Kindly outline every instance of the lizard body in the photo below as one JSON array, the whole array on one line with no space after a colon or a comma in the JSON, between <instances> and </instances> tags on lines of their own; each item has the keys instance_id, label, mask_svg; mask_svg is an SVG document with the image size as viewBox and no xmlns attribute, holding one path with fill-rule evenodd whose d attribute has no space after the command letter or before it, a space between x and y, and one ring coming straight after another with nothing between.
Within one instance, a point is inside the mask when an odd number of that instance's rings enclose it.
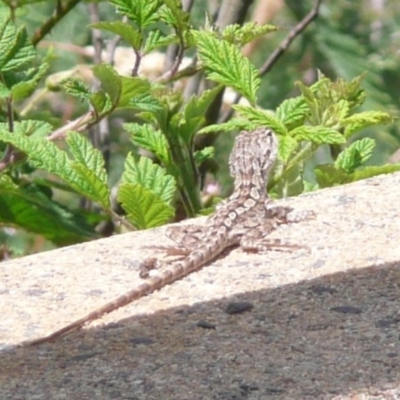
<instances>
[{"instance_id":1,"label":"lizard body","mask_svg":"<svg viewBox=\"0 0 400 400\"><path fill-rule=\"evenodd\" d=\"M218 205L216 211L208 218L205 226L197 226L181 227L186 235L178 243L180 253L184 255L181 259L168 264L155 276L150 277L135 289L119 297L96 310L47 336L27 343L33 345L51 341L71 331L81 328L86 324L182 278L199 269L219 255L226 248L235 245L239 245L246 250L265 250L271 246L270 242L263 238L280 224L300 221L303 217L290 218L292 208L275 206L273 201L267 195L266 188L270 171L276 159L278 146L276 137L272 130L267 128L261 128L250 132L245 131L238 135L229 159L230 172L234 180L234 191L230 197ZM176 236L177 228L173 227L168 236ZM148 259L146 263L155 264L155 259ZM174 248L170 247L163 250L170 250Z\"/></svg>"}]
</instances>

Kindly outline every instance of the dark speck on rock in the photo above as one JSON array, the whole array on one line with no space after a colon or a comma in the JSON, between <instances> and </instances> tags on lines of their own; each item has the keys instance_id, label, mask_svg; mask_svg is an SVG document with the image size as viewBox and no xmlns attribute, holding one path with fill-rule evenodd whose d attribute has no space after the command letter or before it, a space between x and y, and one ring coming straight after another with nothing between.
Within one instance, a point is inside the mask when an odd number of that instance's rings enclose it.
<instances>
[{"instance_id":1,"label":"dark speck on rock","mask_svg":"<svg viewBox=\"0 0 400 400\"><path fill-rule=\"evenodd\" d=\"M211 323L204 320L201 320L197 322L197 326L201 328L208 329L216 329L216 325Z\"/></svg>"},{"instance_id":2,"label":"dark speck on rock","mask_svg":"<svg viewBox=\"0 0 400 400\"><path fill-rule=\"evenodd\" d=\"M330 310L336 312L344 314L360 314L362 313L362 309L358 307L352 306L345 306L347 305L343 306L332 307Z\"/></svg>"},{"instance_id":3,"label":"dark speck on rock","mask_svg":"<svg viewBox=\"0 0 400 400\"><path fill-rule=\"evenodd\" d=\"M337 290L328 286L320 285L316 285L311 287L311 291L316 294L325 294L323 293L333 294L337 292Z\"/></svg>"},{"instance_id":4,"label":"dark speck on rock","mask_svg":"<svg viewBox=\"0 0 400 400\"><path fill-rule=\"evenodd\" d=\"M391 316L384 318L377 321L375 325L379 328L387 328L393 325L397 325L400 321L400 317L396 316L395 317Z\"/></svg>"},{"instance_id":5,"label":"dark speck on rock","mask_svg":"<svg viewBox=\"0 0 400 400\"><path fill-rule=\"evenodd\" d=\"M238 302L232 302L228 304L225 310L226 313L231 315L234 314L239 314L249 310L253 309L254 305L250 302L244 301L240 301Z\"/></svg>"},{"instance_id":6,"label":"dark speck on rock","mask_svg":"<svg viewBox=\"0 0 400 400\"><path fill-rule=\"evenodd\" d=\"M96 352L87 352L89 353L80 354L70 358L69 361L73 363L76 362L86 361L87 360L94 357L100 353Z\"/></svg>"},{"instance_id":7,"label":"dark speck on rock","mask_svg":"<svg viewBox=\"0 0 400 400\"><path fill-rule=\"evenodd\" d=\"M148 337L138 337L131 339L128 341L135 345L149 345L154 343L154 340Z\"/></svg>"},{"instance_id":8,"label":"dark speck on rock","mask_svg":"<svg viewBox=\"0 0 400 400\"><path fill-rule=\"evenodd\" d=\"M265 390L267 395L276 395L281 394L285 392L285 390L277 388L270 387Z\"/></svg>"}]
</instances>

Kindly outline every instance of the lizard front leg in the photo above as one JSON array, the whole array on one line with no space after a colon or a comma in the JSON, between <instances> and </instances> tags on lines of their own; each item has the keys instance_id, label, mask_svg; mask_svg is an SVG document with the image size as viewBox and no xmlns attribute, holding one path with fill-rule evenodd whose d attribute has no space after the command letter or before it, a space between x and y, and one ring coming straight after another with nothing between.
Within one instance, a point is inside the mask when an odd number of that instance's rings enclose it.
<instances>
[{"instance_id":1,"label":"lizard front leg","mask_svg":"<svg viewBox=\"0 0 400 400\"><path fill-rule=\"evenodd\" d=\"M271 219L275 219L278 224L295 223L310 219L315 218L315 213L310 210L296 210L291 207L279 205L269 199L265 201L266 218Z\"/></svg>"}]
</instances>

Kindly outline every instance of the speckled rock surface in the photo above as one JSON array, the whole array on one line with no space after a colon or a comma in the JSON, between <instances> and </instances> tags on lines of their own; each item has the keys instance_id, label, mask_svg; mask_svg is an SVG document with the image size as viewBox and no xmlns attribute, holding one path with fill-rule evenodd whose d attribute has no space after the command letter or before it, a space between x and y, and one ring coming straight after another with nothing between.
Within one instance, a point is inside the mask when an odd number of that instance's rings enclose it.
<instances>
[{"instance_id":1,"label":"speckled rock surface","mask_svg":"<svg viewBox=\"0 0 400 400\"><path fill-rule=\"evenodd\" d=\"M248 255L237 248L192 275L109 315L77 332L51 343L32 347L16 347L23 341L45 335L82 316L140 284L138 262L153 252L143 247L156 242L167 244L162 229L126 234L23 258L0 264L0 399L163 399L167 400L322 399L342 400L383 399L400 399L400 174L393 174L319 192L289 201L296 209L315 209L316 219L299 224L282 227L272 235L311 249ZM244 313L226 313L233 302L250 306Z\"/></svg>"}]
</instances>

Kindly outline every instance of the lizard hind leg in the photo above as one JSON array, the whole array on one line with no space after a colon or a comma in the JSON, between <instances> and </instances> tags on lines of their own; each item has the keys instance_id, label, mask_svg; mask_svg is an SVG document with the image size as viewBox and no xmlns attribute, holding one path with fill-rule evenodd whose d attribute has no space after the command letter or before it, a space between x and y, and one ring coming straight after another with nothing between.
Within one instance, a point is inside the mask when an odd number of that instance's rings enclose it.
<instances>
[{"instance_id":1,"label":"lizard hind leg","mask_svg":"<svg viewBox=\"0 0 400 400\"><path fill-rule=\"evenodd\" d=\"M173 241L180 247L192 251L198 247L199 243L205 238L207 230L205 226L195 225L184 225L180 226L171 226L167 228L166 232L166 236Z\"/></svg>"},{"instance_id":2,"label":"lizard hind leg","mask_svg":"<svg viewBox=\"0 0 400 400\"><path fill-rule=\"evenodd\" d=\"M167 228L166 233L167 237L176 243L176 246L162 245L155 245L145 246L145 248L162 251L169 257L174 257L174 261L178 261L183 259L196 249L203 239L206 231L205 227L194 225L185 225L181 226L171 226ZM155 258L147 258L140 264L139 273L140 278L145 279L149 278L150 274L150 271L159 269L163 263Z\"/></svg>"},{"instance_id":3,"label":"lizard hind leg","mask_svg":"<svg viewBox=\"0 0 400 400\"><path fill-rule=\"evenodd\" d=\"M255 252L264 253L271 250L276 251L287 251L291 252L295 250L300 250L302 249L307 250L308 253L310 250L307 246L303 246L290 243L284 241L280 239L271 239L265 238L261 240L257 240L245 238L242 238L240 244L240 248L246 252Z\"/></svg>"},{"instance_id":4,"label":"lizard hind leg","mask_svg":"<svg viewBox=\"0 0 400 400\"><path fill-rule=\"evenodd\" d=\"M308 247L290 243L278 238L269 238L264 236L270 232L271 226L270 224L266 224L265 227L259 227L259 229L249 230L240 240L240 246L244 251L249 252L258 252L263 253L271 250L280 251L290 251L302 249L306 249L308 252L310 251Z\"/></svg>"}]
</instances>

